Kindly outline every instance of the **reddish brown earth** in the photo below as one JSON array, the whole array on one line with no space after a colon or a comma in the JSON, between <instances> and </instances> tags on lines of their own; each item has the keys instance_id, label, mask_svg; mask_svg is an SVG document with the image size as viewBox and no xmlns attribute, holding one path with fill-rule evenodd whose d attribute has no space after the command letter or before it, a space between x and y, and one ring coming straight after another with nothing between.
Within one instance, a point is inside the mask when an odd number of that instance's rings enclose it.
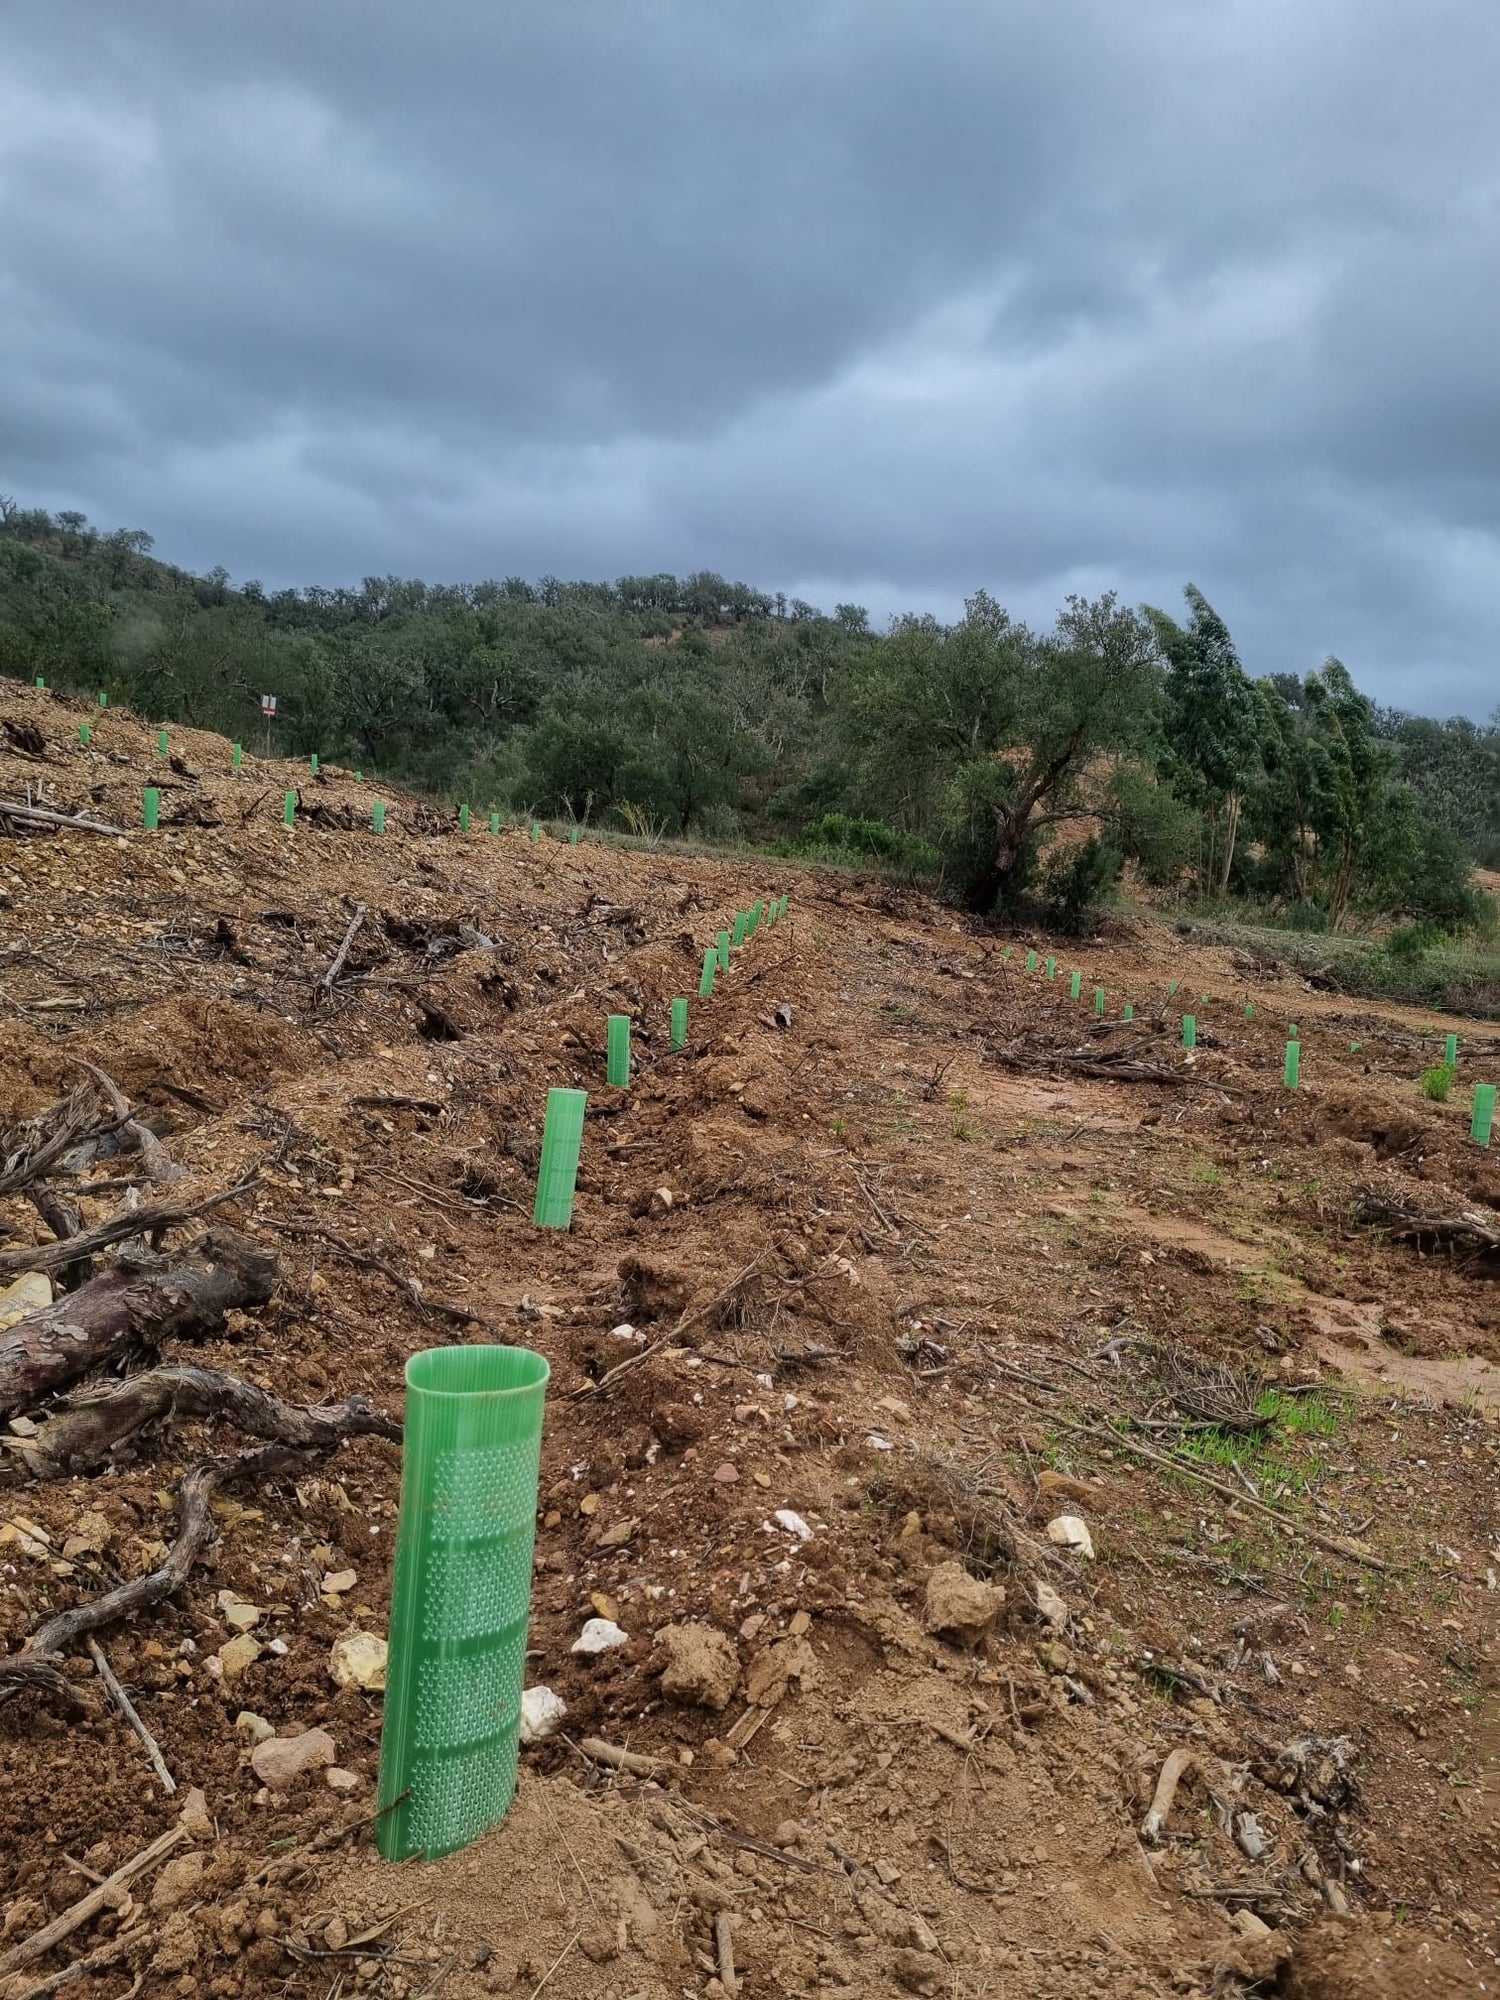
<instances>
[{"instance_id":1,"label":"reddish brown earth","mask_svg":"<svg viewBox=\"0 0 1500 2000\"><path fill-rule=\"evenodd\" d=\"M473 830L394 796L389 834L279 823L283 789L364 823L372 787L253 761L236 776L220 739L183 731L159 835L136 832L155 729L111 713L79 749L80 707L8 688L0 718L41 728L41 754L0 745L0 795L99 816L122 834L0 830L0 1125L37 1114L100 1063L193 1176L170 1189L186 1205L265 1162L253 1189L214 1215L279 1253L276 1296L208 1341L166 1349L311 1404L357 1392L399 1417L406 1356L456 1337L526 1343L551 1361L529 1674L567 1701L566 1734L525 1753L518 1801L499 1829L440 1864L383 1865L371 1848L381 1697L333 1685L333 1642L386 1627L400 1447L368 1438L216 1505L219 1536L172 1600L100 1636L174 1775L208 1803L176 1877L151 1875L6 1983L7 1954L177 1819L136 1738L102 1696L76 1721L27 1689L0 1706L0 2000L124 1940L73 1995L675 1996L725 1991L714 1920L724 1914L745 1995L1135 1996L1243 1991L1335 1997L1496 1991L1499 1262L1395 1239L1359 1219L1367 1188L1422 1214L1496 1221L1500 1159L1467 1143L1467 1081L1500 1073L1494 1030L1310 993L1129 917L1086 946L994 933L874 880ZM160 1561L184 1468L240 1442L224 1425L149 1430L93 1477L0 1490L0 1663L46 1617ZM574 1228L542 1233L529 1220L547 1085L591 1092ZM739 907L787 887L792 914L747 944L676 1057L665 1046L668 1001L695 992L703 947ZM659 1630L689 1620L726 1634L740 1678L722 1710L664 1694ZM241 1710L286 1733L326 1728L352 1792L311 1777L278 1798L250 1770ZM967 1647L925 1629L928 1581L947 1562L1005 1591L994 1633ZM225 1590L261 1608L262 1654L229 1684L217 1674ZM1445 1026L1465 1038L1454 1101L1427 1103L1415 1080ZM638 1072L628 1093L604 1083L604 1019L633 1013ZM1271 1385L1283 1393L1268 1426L1232 1436L1204 1418ZM655 1780L605 1771L573 1747L589 1736L661 1761ZM0 1200L0 1256L51 1236L21 1196ZM631 1642L592 1662L568 1651L586 1618L608 1614ZM376 1258L475 1321L456 1327L345 1250ZM1022 967L1029 944L1082 971L1084 1000ZM1172 1752L1188 1759L1158 1837L1141 1828ZM67 1193L91 1226L126 1200L127 1159L102 1194ZM1287 1022L1303 1023L1303 1090L1280 1087ZM359 902L369 909L332 997L321 984ZM1047 1540L1061 1514L1086 1520L1094 1561ZM599 1377L640 1348L623 1324L662 1344L601 1391ZM1197 1002L1199 1049L1179 1047L1183 995ZM97 1547L60 1553L86 1515Z\"/></svg>"}]
</instances>

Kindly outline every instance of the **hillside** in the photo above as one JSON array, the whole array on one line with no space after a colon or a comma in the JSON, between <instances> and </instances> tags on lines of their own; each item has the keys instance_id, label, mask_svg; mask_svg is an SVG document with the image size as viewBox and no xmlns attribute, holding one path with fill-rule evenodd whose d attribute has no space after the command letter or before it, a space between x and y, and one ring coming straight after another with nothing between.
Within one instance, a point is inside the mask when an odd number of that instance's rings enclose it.
<instances>
[{"instance_id":1,"label":"hillside","mask_svg":"<svg viewBox=\"0 0 1500 2000\"><path fill-rule=\"evenodd\" d=\"M74 1624L57 1675L7 1673L38 1626L166 1563L185 1473L274 1437L187 1395L112 1448L45 1478L50 1398L13 1399L0 1532L0 2000L38 1993L75 1961L71 1994L432 1996L933 1995L1125 2000L1239 1990L1315 1996L1468 1994L1495 1962L1500 1154L1468 1142L1470 1085L1500 1079L1500 1038L1467 1020L1347 1001L1134 918L1083 944L985 927L873 876L492 833L392 787L383 837L350 770L231 757L224 738L174 726L164 766L151 722L16 685L0 693L0 798L90 816L112 833L0 820L0 1286L41 1261L76 1291L90 1265L51 1246L121 1217L92 1270L181 1268L191 1243L275 1277L190 1336L169 1320L149 1352L112 1353L92 1383L154 1363L214 1370L355 1431L346 1398L399 1420L406 1358L453 1340L523 1343L551 1363L527 1675L567 1702L565 1733L523 1753L519 1798L501 1827L439 1864L384 1865L370 1845L382 1699L329 1673L339 1640L386 1631L401 1446L387 1434L303 1440L212 1500L214 1535L153 1600L94 1634L181 1790L166 1796ZM574 1227L544 1232L530 1222L545 1091L554 1084L590 1092ZM666 1015L735 911L786 889L789 915L747 942L672 1054ZM3 1170L52 1126L16 1133L80 1087L106 1132L12 1193ZM184 1844L46 1950L26 1943L178 1819L191 1787ZM261 1729L329 1732L337 1764L274 1791L248 1762ZM605 1017L631 1014L637 1067L628 1092L604 1082ZM1418 1088L1449 1030L1461 1039L1449 1102ZM590 1659L570 1650L589 1618L617 1621L629 1643ZM1290 1023L1301 1025L1301 1089L1281 1082ZM140 830L142 788L162 785L161 830ZM103 1070L138 1123L94 1097ZM662 1673L696 1644L713 1671Z\"/></svg>"}]
</instances>

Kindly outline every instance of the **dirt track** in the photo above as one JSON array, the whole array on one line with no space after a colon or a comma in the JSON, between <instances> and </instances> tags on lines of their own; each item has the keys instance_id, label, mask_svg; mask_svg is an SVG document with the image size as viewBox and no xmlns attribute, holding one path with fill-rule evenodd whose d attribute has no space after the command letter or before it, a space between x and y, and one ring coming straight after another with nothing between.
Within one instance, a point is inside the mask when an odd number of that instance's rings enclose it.
<instances>
[{"instance_id":1,"label":"dirt track","mask_svg":"<svg viewBox=\"0 0 1500 2000\"><path fill-rule=\"evenodd\" d=\"M30 1980L126 1932L119 1961L74 1994L168 1993L672 1995L720 1990L713 1916L729 1911L740 1991L755 1994L1154 1995L1242 1984L1322 1996L1494 1991L1500 1266L1394 1240L1355 1219L1364 1188L1428 1215L1497 1217L1500 1155L1467 1144L1467 1089L1433 1106L1414 1082L1445 1025L1463 1035L1463 1075L1500 1076L1494 1031L1308 994L1132 918L1086 947L987 933L880 883L471 831L419 831L398 799L388 835L279 825L282 794L365 821L372 787L253 762L236 776L219 738L172 731L183 762L154 836L135 831L155 730L7 687L0 715L43 730L40 756L0 745L0 795L98 815L129 835L0 831L0 1115L33 1116L100 1063L191 1174L171 1195L199 1201L265 1161L253 1191L215 1215L279 1252L273 1302L168 1352L312 1404L358 1392L397 1417L406 1355L454 1337L526 1342L552 1362L529 1674L568 1702L567 1737L525 1754L517 1807L486 1840L436 1866L383 1867L369 1848L381 1701L329 1679L332 1642L385 1624L400 1448L373 1437L218 1507L220 1538L172 1602L100 1636L180 1783L203 1787L216 1828L201 1879L81 1928ZM115 1710L73 1724L28 1692L0 1708L0 1957L176 1817ZM145 1434L104 1473L2 1493L0 1635L9 1653L51 1612L161 1559L180 1470L232 1442L188 1423ZM591 1091L574 1230L539 1233L529 1219L545 1088L561 1082ZM676 1057L666 1049L667 1002L695 991L703 947L739 907L787 886L792 915L748 944ZM315 1776L280 1799L248 1770L244 1710L286 1732L326 1727L355 1789L340 1799ZM730 1635L740 1676L722 1709L663 1697L657 1630L689 1620ZM956 1558L1005 1587L996 1635L970 1650L924 1629L929 1577ZM1246 1373L1282 1392L1269 1421L1233 1440L1194 1411ZM230 1683L215 1675L226 1591L260 1608L261 1655ZM591 1736L673 1763L670 1784L606 1776L569 1746ZM719 1311L596 1394L598 1376L716 1294L751 1266ZM638 1074L628 1094L604 1084L604 1016L634 1013ZM0 1201L0 1256L51 1236L21 1197ZM1172 1750L1192 1753L1158 1840L1139 1833ZM568 1650L590 1616L616 1616L631 1643L592 1662ZM1082 971L1083 1000L1022 967L1028 944ZM1049 1520L1083 1516L1095 1561L1048 1542ZM1303 1023L1303 1090L1280 1087L1288 1021ZM464 1331L350 1251L475 1317ZM113 1189L78 1202L87 1225L116 1211L122 1170L98 1161ZM369 908L332 995L322 985L358 902ZM1179 1047L1182 999L1197 1004L1199 1049ZM777 1508L803 1516L808 1542L774 1526ZM60 1554L84 1516L97 1547Z\"/></svg>"}]
</instances>

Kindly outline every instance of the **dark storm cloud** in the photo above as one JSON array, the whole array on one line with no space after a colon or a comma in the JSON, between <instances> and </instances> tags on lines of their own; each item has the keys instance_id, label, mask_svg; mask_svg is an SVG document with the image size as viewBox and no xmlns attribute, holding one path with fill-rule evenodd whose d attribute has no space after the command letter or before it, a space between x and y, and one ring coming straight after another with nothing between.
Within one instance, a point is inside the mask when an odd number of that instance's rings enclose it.
<instances>
[{"instance_id":1,"label":"dark storm cloud","mask_svg":"<svg viewBox=\"0 0 1500 2000\"><path fill-rule=\"evenodd\" d=\"M154 532L173 559L279 584L393 571L443 577L708 567L817 597L953 611L979 582L1041 621L1068 589L1108 587L1170 605L1191 576L1231 620L1251 671L1309 667L1334 649L1385 699L1483 714L1500 696L1500 391L1491 352L1500 296L1500 142L1491 113L1500 23L1488 0L1135 0L945 0L723 0L441 0L417 10L390 0L141 0L130 9L37 0L12 11L0 98L0 486Z\"/></svg>"}]
</instances>

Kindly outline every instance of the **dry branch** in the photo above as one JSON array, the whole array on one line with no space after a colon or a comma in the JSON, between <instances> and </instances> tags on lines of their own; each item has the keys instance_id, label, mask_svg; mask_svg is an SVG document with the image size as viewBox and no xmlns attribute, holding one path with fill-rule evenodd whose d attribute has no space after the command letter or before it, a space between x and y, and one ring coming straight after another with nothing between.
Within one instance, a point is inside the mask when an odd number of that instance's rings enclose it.
<instances>
[{"instance_id":1,"label":"dry branch","mask_svg":"<svg viewBox=\"0 0 1500 2000\"><path fill-rule=\"evenodd\" d=\"M374 1253L361 1250L319 1225L291 1220L279 1220L274 1225L279 1231L290 1235L315 1238L326 1243L347 1262L358 1268L375 1270L391 1282L420 1314L430 1313L458 1325L485 1325L482 1317L466 1308L446 1303L428 1296L424 1289Z\"/></svg>"},{"instance_id":2,"label":"dry branch","mask_svg":"<svg viewBox=\"0 0 1500 2000\"><path fill-rule=\"evenodd\" d=\"M1435 1215L1421 1211L1407 1203L1368 1187L1358 1189L1357 1220L1381 1229L1396 1241L1424 1242L1485 1257L1500 1254L1500 1230L1477 1211L1463 1211L1455 1215Z\"/></svg>"},{"instance_id":3,"label":"dry branch","mask_svg":"<svg viewBox=\"0 0 1500 2000\"><path fill-rule=\"evenodd\" d=\"M186 1827L178 1823L133 1856L76 1903L31 1936L0 1955L0 1973L9 1973L36 1961L104 1909L116 1905L119 1892L189 1838Z\"/></svg>"},{"instance_id":4,"label":"dry branch","mask_svg":"<svg viewBox=\"0 0 1500 2000\"><path fill-rule=\"evenodd\" d=\"M177 1785L166 1765L158 1743L143 1721L111 1667L106 1656L96 1640L91 1635L87 1641L88 1650L105 1689L147 1752L148 1758L165 1791L170 1795L176 1792Z\"/></svg>"},{"instance_id":5,"label":"dry branch","mask_svg":"<svg viewBox=\"0 0 1500 2000\"><path fill-rule=\"evenodd\" d=\"M79 815L71 815L7 800L0 800L0 815L20 822L76 829L104 835L119 836L125 830L119 827L91 820Z\"/></svg>"},{"instance_id":6,"label":"dry branch","mask_svg":"<svg viewBox=\"0 0 1500 2000\"><path fill-rule=\"evenodd\" d=\"M306 1463L299 1453L282 1445L272 1445L228 1458L210 1461L191 1468L179 1486L179 1533L160 1568L59 1614L37 1629L14 1658L0 1658L0 1696L16 1687L29 1687L54 1697L76 1715L90 1706L59 1664L69 1648L88 1635L169 1598L184 1584L195 1562L212 1540L215 1532L210 1505L213 1495L228 1484L261 1482Z\"/></svg>"},{"instance_id":7,"label":"dry branch","mask_svg":"<svg viewBox=\"0 0 1500 2000\"><path fill-rule=\"evenodd\" d=\"M329 969L322 979L322 987L328 998L332 998L335 984L343 968L353 941L364 921L368 906L359 902Z\"/></svg>"},{"instance_id":8,"label":"dry branch","mask_svg":"<svg viewBox=\"0 0 1500 2000\"><path fill-rule=\"evenodd\" d=\"M130 1378L116 1388L74 1397L29 1437L0 1438L0 1454L8 1454L26 1479L45 1481L90 1471L103 1462L117 1445L160 1418L223 1419L249 1435L301 1448L325 1449L353 1436L372 1435L400 1439L401 1425L371 1409L362 1397L354 1396L339 1404L298 1407L229 1374L184 1364L161 1367ZM0 1478L6 1460L0 1455Z\"/></svg>"},{"instance_id":9,"label":"dry branch","mask_svg":"<svg viewBox=\"0 0 1500 2000\"><path fill-rule=\"evenodd\" d=\"M0 1418L26 1410L125 1348L154 1348L167 1338L199 1334L218 1326L229 1308L266 1304L274 1288L277 1260L259 1245L229 1231L211 1232L161 1269L116 1267L0 1333ZM51 1246L65 1264L84 1252L97 1231ZM133 1218L138 1229L150 1211L142 1209Z\"/></svg>"},{"instance_id":10,"label":"dry branch","mask_svg":"<svg viewBox=\"0 0 1500 2000\"><path fill-rule=\"evenodd\" d=\"M169 1180L189 1178L189 1170L171 1161L157 1137L134 1116L122 1092L106 1073L91 1062L83 1061L81 1065L94 1077L109 1102L115 1117L117 1129L121 1129L139 1153L145 1177L154 1180Z\"/></svg>"},{"instance_id":11,"label":"dry branch","mask_svg":"<svg viewBox=\"0 0 1500 2000\"><path fill-rule=\"evenodd\" d=\"M734 1297L740 1288L766 1261L762 1255L755 1258L712 1298L684 1313L670 1330L648 1346L627 1357L597 1380L584 1385L573 1393L574 1400L581 1400L601 1393L621 1376L637 1367Z\"/></svg>"},{"instance_id":12,"label":"dry branch","mask_svg":"<svg viewBox=\"0 0 1500 2000\"><path fill-rule=\"evenodd\" d=\"M187 1222L242 1196L254 1183L259 1171L258 1166L233 1186L186 1208L171 1204L143 1205L125 1211L106 1222L65 1241L0 1253L0 1278L30 1271L53 1271L105 1248L133 1237L158 1234Z\"/></svg>"}]
</instances>

